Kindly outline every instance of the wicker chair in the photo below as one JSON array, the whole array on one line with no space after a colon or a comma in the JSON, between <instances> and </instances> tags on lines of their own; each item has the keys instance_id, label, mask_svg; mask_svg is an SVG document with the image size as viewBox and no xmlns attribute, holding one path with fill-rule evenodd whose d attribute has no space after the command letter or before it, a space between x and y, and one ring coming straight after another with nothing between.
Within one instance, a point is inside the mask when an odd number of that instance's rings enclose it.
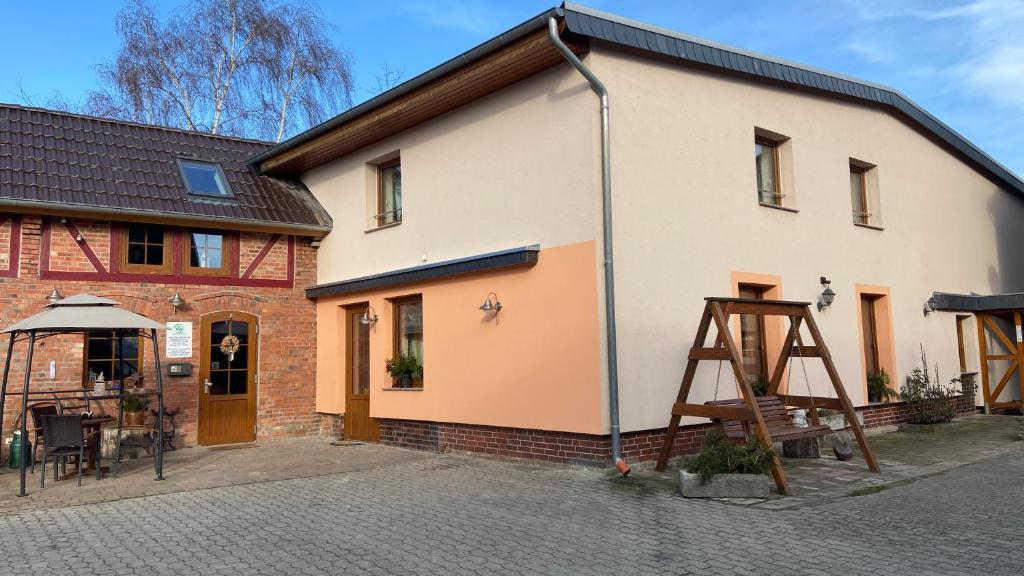
<instances>
[{"instance_id":1,"label":"wicker chair","mask_svg":"<svg viewBox=\"0 0 1024 576\"><path fill-rule=\"evenodd\" d=\"M36 451L45 444L45 437L42 427L42 419L47 416L53 416L62 414L58 404L46 402L47 403L37 403L28 407L31 414L33 422L33 439L31 459L31 472L34 473L34 467L36 459Z\"/></svg>"},{"instance_id":2,"label":"wicker chair","mask_svg":"<svg viewBox=\"0 0 1024 576\"><path fill-rule=\"evenodd\" d=\"M42 427L46 445L43 454L41 480L41 487L45 487L46 466L47 458L54 458L54 479L58 480L58 471L57 458L64 459L73 456L77 456L77 473L78 485L81 486L82 470L85 464L86 439L82 428L81 415L51 415L42 417ZM97 460L96 473L97 481L101 478L101 464Z\"/></svg>"}]
</instances>

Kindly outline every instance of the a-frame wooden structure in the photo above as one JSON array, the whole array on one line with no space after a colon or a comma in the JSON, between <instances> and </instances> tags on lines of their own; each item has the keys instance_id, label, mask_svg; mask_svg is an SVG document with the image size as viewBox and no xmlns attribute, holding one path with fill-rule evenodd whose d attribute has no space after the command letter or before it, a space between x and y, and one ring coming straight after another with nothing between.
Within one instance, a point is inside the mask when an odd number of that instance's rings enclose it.
<instances>
[{"instance_id":1,"label":"a-frame wooden structure","mask_svg":"<svg viewBox=\"0 0 1024 576\"><path fill-rule=\"evenodd\" d=\"M816 407L843 410L870 470L876 473L880 470L827 348L810 311L810 302L708 297L687 363L676 402L672 407L669 425L657 466L659 472L666 467L682 416L706 417L719 422L730 420L751 423L761 441L771 447L774 438L792 439L801 437L803 429L793 426L786 413L768 422L744 372L742 358L729 327L729 318L735 314L790 317L790 326L768 387L766 397L777 397L783 406L809 408L812 429L821 429ZM687 403L698 363L702 360L730 361L743 402L696 404ZM802 396L778 393L789 360L794 355L821 358L837 398ZM777 454L770 468L780 494L789 494L788 482ZM801 345L800 330L802 323L806 325L813 342L812 346ZM719 332L713 347L704 347L712 322Z\"/></svg>"}]
</instances>

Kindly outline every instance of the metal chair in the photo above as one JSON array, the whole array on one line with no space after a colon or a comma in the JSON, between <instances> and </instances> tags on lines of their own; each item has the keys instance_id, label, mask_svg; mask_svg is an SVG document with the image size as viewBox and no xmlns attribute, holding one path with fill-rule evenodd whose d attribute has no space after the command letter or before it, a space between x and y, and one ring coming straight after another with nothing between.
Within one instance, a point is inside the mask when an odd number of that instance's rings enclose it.
<instances>
[{"instance_id":1,"label":"metal chair","mask_svg":"<svg viewBox=\"0 0 1024 576\"><path fill-rule=\"evenodd\" d=\"M81 486L82 470L85 464L86 439L82 429L81 415L49 415L42 418L42 427L46 445L43 454L41 480L41 487L45 487L46 466L47 458L51 456L54 460L54 480L58 480L58 458L63 459L73 456L77 456L77 473L78 485ZM97 481L101 478L101 465L97 459L96 472Z\"/></svg>"},{"instance_id":2,"label":"metal chair","mask_svg":"<svg viewBox=\"0 0 1024 576\"><path fill-rule=\"evenodd\" d=\"M33 441L31 455L31 472L34 473L34 467L36 459L36 451L45 444L45 437L42 427L42 419L47 416L61 415L60 404L46 402L33 404L28 407L31 414L33 422Z\"/></svg>"}]
</instances>

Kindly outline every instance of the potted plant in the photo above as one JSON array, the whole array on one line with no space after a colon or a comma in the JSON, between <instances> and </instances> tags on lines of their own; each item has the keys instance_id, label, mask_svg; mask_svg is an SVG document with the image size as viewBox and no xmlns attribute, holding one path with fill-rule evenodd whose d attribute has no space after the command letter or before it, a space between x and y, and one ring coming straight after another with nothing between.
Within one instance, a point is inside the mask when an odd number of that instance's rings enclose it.
<instances>
[{"instance_id":1,"label":"potted plant","mask_svg":"<svg viewBox=\"0 0 1024 576\"><path fill-rule=\"evenodd\" d=\"M412 388L414 381L422 380L423 368L414 354L402 352L398 354L396 357L386 360L386 368L387 372L393 379L393 385L397 388Z\"/></svg>"},{"instance_id":2,"label":"potted plant","mask_svg":"<svg viewBox=\"0 0 1024 576\"><path fill-rule=\"evenodd\" d=\"M753 392L755 396L760 397L764 396L767 394L770 382L769 380L763 376L758 376L756 380L752 383L751 387Z\"/></svg>"},{"instance_id":3,"label":"potted plant","mask_svg":"<svg viewBox=\"0 0 1024 576\"><path fill-rule=\"evenodd\" d=\"M906 378L900 395L907 405L907 421L898 428L902 431L917 432L934 432L938 425L950 422L955 416L953 401L955 394L952 389L946 387L932 380L926 369L915 368ZM959 383L959 379L955 378L950 381L950 385L954 387Z\"/></svg>"},{"instance_id":4,"label":"potted plant","mask_svg":"<svg viewBox=\"0 0 1024 576\"><path fill-rule=\"evenodd\" d=\"M873 403L886 401L897 396L898 392L890 387L891 381L890 375L884 369L879 372L874 374L867 375L868 401Z\"/></svg>"},{"instance_id":5,"label":"potted plant","mask_svg":"<svg viewBox=\"0 0 1024 576\"><path fill-rule=\"evenodd\" d=\"M755 437L748 437L746 441L738 444L729 440L720 428L709 430L705 438L703 451L697 456L686 461L680 471L680 491L684 497L712 498L727 497L764 498L769 495L770 481L767 475L774 457L774 452Z\"/></svg>"},{"instance_id":6,"label":"potted plant","mask_svg":"<svg viewBox=\"0 0 1024 576\"><path fill-rule=\"evenodd\" d=\"M123 398L124 424L127 426L143 426L145 423L145 410L149 407L150 399L146 397L128 394Z\"/></svg>"}]
</instances>

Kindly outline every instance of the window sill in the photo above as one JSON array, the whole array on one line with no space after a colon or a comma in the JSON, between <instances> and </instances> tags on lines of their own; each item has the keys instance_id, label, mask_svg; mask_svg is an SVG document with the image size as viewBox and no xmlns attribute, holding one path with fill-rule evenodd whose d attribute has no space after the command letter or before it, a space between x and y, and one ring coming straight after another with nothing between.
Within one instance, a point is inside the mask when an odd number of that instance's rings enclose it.
<instances>
[{"instance_id":1,"label":"window sill","mask_svg":"<svg viewBox=\"0 0 1024 576\"><path fill-rule=\"evenodd\" d=\"M384 391L407 392L421 392L425 389L421 386L421 387L402 388L392 387L383 387L382 390Z\"/></svg>"},{"instance_id":2,"label":"window sill","mask_svg":"<svg viewBox=\"0 0 1024 576\"><path fill-rule=\"evenodd\" d=\"M855 222L853 224L858 227L870 229L879 231L883 231L884 229L883 227L874 225Z\"/></svg>"},{"instance_id":3,"label":"window sill","mask_svg":"<svg viewBox=\"0 0 1024 576\"><path fill-rule=\"evenodd\" d=\"M368 234L374 232L390 228L398 227L403 222L399 221L363 230L365 231L363 232Z\"/></svg>"},{"instance_id":4,"label":"window sill","mask_svg":"<svg viewBox=\"0 0 1024 576\"><path fill-rule=\"evenodd\" d=\"M777 205L761 202L758 204L763 207L768 208L779 210L792 213L799 213L799 210L797 209L785 206Z\"/></svg>"}]
</instances>

